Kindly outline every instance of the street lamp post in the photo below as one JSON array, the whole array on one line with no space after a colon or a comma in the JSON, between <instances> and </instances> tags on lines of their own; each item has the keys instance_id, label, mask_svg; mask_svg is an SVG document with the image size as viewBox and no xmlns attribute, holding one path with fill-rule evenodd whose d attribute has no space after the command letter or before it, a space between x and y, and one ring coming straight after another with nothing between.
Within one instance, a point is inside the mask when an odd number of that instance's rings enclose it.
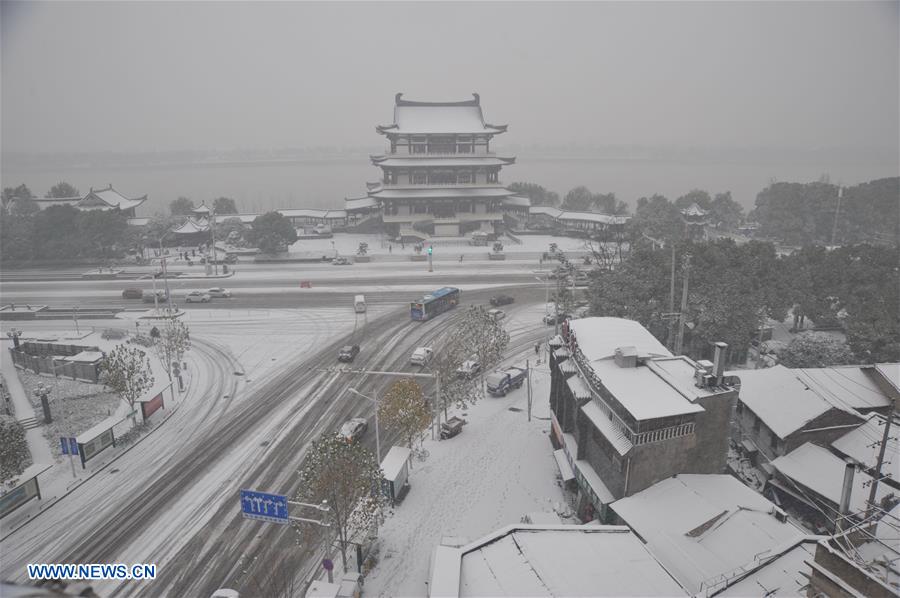
<instances>
[{"instance_id":1,"label":"street lamp post","mask_svg":"<svg viewBox=\"0 0 900 598\"><path fill-rule=\"evenodd\" d=\"M353 388L348 388L348 391L356 395L371 401L375 407L375 421L376 443L377 462L381 463L380 437L378 411L378 401L375 399L361 393Z\"/></svg>"},{"instance_id":2,"label":"street lamp post","mask_svg":"<svg viewBox=\"0 0 900 598\"><path fill-rule=\"evenodd\" d=\"M17 349L19 348L19 338L22 334L22 331L16 328L12 328L6 333L9 338L13 341L14 348Z\"/></svg>"}]
</instances>

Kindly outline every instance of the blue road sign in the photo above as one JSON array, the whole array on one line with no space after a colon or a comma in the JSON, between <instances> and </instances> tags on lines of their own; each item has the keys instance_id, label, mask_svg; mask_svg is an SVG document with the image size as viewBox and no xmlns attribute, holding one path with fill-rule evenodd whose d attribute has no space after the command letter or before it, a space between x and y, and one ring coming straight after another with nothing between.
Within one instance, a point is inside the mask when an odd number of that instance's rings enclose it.
<instances>
[{"instance_id":1,"label":"blue road sign","mask_svg":"<svg viewBox=\"0 0 900 598\"><path fill-rule=\"evenodd\" d=\"M276 523L285 524L289 523L287 496L241 489L240 494L242 514L244 518L253 519Z\"/></svg>"},{"instance_id":2,"label":"blue road sign","mask_svg":"<svg viewBox=\"0 0 900 598\"><path fill-rule=\"evenodd\" d=\"M79 454L77 439L74 437L60 437L61 447L61 451L63 455L75 455Z\"/></svg>"}]
</instances>

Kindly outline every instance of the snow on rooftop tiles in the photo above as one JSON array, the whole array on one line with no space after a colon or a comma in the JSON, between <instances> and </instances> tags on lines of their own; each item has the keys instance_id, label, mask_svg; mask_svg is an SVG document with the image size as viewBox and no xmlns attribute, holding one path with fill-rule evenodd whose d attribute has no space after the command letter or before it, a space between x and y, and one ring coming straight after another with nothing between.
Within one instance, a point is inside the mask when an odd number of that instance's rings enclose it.
<instances>
[{"instance_id":1,"label":"snow on rooftop tiles","mask_svg":"<svg viewBox=\"0 0 900 598\"><path fill-rule=\"evenodd\" d=\"M631 531L622 526L516 525L507 527L461 549L458 589L452 583L444 587L431 583L430 596L491 597L514 596L677 596L686 594Z\"/></svg>"},{"instance_id":2,"label":"snow on rooftop tiles","mask_svg":"<svg viewBox=\"0 0 900 598\"><path fill-rule=\"evenodd\" d=\"M772 464L779 472L823 497L836 505L840 503L845 466L845 462L826 449L810 443L806 443L789 453L774 460ZM855 472L850 500L850 511L857 513L864 511L867 507L871 477L864 472ZM879 484L875 500L880 501L883 497L897 492L884 484Z\"/></svg>"},{"instance_id":3,"label":"snow on rooftop tiles","mask_svg":"<svg viewBox=\"0 0 900 598\"><path fill-rule=\"evenodd\" d=\"M864 368L857 366L839 366L822 368L804 368L792 370L799 379L826 400L839 408L867 409L888 407L891 401L878 386L874 380Z\"/></svg>"},{"instance_id":4,"label":"snow on rooftop tiles","mask_svg":"<svg viewBox=\"0 0 900 598\"><path fill-rule=\"evenodd\" d=\"M877 464L881 441L883 436L886 418L872 412L865 423L834 441L831 445L836 450L868 468L874 468ZM896 464L900 463L900 443L893 434L888 441L885 457L887 461ZM895 418L894 426L899 423Z\"/></svg>"},{"instance_id":5,"label":"snow on rooftop tiles","mask_svg":"<svg viewBox=\"0 0 900 598\"><path fill-rule=\"evenodd\" d=\"M780 596L805 596L809 578L802 573L810 574L811 568L806 562L814 560L816 549L816 541L810 540L800 543L762 566L758 569L716 594L716 596L738 598L750 596L764 595L774 598Z\"/></svg>"},{"instance_id":6,"label":"snow on rooftop tiles","mask_svg":"<svg viewBox=\"0 0 900 598\"><path fill-rule=\"evenodd\" d=\"M876 364L875 367L876 371L882 375L884 379L890 383L899 393L900 391L900 363L885 363L881 364Z\"/></svg>"},{"instance_id":7,"label":"snow on rooftop tiles","mask_svg":"<svg viewBox=\"0 0 900 598\"><path fill-rule=\"evenodd\" d=\"M739 395L740 401L756 414L778 437L783 439L812 420L834 407L797 378L795 372L781 365L775 367L757 370L740 370L727 373L739 377L741 381Z\"/></svg>"},{"instance_id":8,"label":"snow on rooftop tiles","mask_svg":"<svg viewBox=\"0 0 900 598\"><path fill-rule=\"evenodd\" d=\"M381 466L384 478L388 480L395 480L404 466L408 462L411 452L410 448L399 446L392 446L382 461Z\"/></svg>"},{"instance_id":9,"label":"snow on rooftop tiles","mask_svg":"<svg viewBox=\"0 0 900 598\"><path fill-rule=\"evenodd\" d=\"M693 594L723 581L737 572L755 567L765 557L802 538L803 532L788 522L781 522L775 515L776 506L730 475L708 475L683 474L664 480L630 497L612 503L613 510L646 541L650 550L685 588Z\"/></svg>"},{"instance_id":10,"label":"snow on rooftop tiles","mask_svg":"<svg viewBox=\"0 0 900 598\"><path fill-rule=\"evenodd\" d=\"M617 451L622 457L629 452L633 447L632 443L624 434L620 429L615 426L610 418L604 414L598 405L593 402L587 402L581 409L584 414L590 419L596 429L600 431ZM568 380L569 382L578 377Z\"/></svg>"},{"instance_id":11,"label":"snow on rooftop tiles","mask_svg":"<svg viewBox=\"0 0 900 598\"><path fill-rule=\"evenodd\" d=\"M578 341L578 345L587 360L592 362L613 357L616 348L628 346L634 346L640 354L672 357L672 355L657 339L638 322L621 318L605 317L592 317L569 321L569 329L575 332Z\"/></svg>"},{"instance_id":12,"label":"snow on rooftop tiles","mask_svg":"<svg viewBox=\"0 0 900 598\"><path fill-rule=\"evenodd\" d=\"M592 366L595 373L609 392L613 394L618 402L629 411L637 421L702 412L703 407L687 398L650 367L646 366L628 367L620 367L611 359L593 362ZM702 392L697 388L697 395Z\"/></svg>"}]
</instances>

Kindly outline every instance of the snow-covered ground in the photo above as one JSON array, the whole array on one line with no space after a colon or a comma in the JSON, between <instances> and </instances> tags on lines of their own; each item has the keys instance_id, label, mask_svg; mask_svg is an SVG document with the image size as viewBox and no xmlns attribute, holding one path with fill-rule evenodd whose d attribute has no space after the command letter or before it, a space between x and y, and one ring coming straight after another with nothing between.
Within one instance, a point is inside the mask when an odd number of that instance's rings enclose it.
<instances>
[{"instance_id":1,"label":"snow-covered ground","mask_svg":"<svg viewBox=\"0 0 900 598\"><path fill-rule=\"evenodd\" d=\"M518 523L525 514L538 511L552 512L556 504L565 505L566 498L557 480L559 474L549 436L549 373L543 365L533 371L533 406L531 422L527 416L527 387L517 390L502 398L486 397L471 408L457 413L468 421L459 436L439 442L427 439L423 447L430 453L425 462L413 459L409 477L411 487L403 502L397 506L380 531L378 564L366 578L364 592L370 596L420 596L426 594L431 552L446 536L474 540L506 524ZM508 363L524 364L526 353Z\"/></svg>"},{"instance_id":2,"label":"snow-covered ground","mask_svg":"<svg viewBox=\"0 0 900 598\"><path fill-rule=\"evenodd\" d=\"M341 255L355 255L361 242L368 243L368 253L372 255L414 255L413 243L403 245L388 241L386 237L377 234L337 233L330 239L303 239L296 242L289 248L289 252L294 254L318 256L333 256L336 252ZM539 252L549 251L550 244L555 242L561 251L585 251L585 241L577 238L545 235L522 235L517 237L521 243L517 243L506 237L499 238L506 253ZM451 253L455 260L461 254L486 254L492 250L493 242L486 246L473 246L462 240L435 237L424 245L434 244L434 257L444 259Z\"/></svg>"}]
</instances>

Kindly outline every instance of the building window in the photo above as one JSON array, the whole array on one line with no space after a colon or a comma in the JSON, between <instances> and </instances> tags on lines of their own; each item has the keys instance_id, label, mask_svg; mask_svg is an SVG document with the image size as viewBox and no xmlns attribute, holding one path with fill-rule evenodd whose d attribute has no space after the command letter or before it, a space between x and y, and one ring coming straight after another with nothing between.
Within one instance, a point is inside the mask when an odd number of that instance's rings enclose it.
<instances>
[{"instance_id":1,"label":"building window","mask_svg":"<svg viewBox=\"0 0 900 598\"><path fill-rule=\"evenodd\" d=\"M417 214L423 214L427 213L427 205L425 204L416 204L414 207L414 213Z\"/></svg>"},{"instance_id":2,"label":"building window","mask_svg":"<svg viewBox=\"0 0 900 598\"><path fill-rule=\"evenodd\" d=\"M415 184L427 184L428 178L426 172L415 172L412 176L412 182Z\"/></svg>"},{"instance_id":3,"label":"building window","mask_svg":"<svg viewBox=\"0 0 900 598\"><path fill-rule=\"evenodd\" d=\"M461 184L469 184L472 182L471 178L471 174L467 172L462 172L457 175L457 182Z\"/></svg>"}]
</instances>

